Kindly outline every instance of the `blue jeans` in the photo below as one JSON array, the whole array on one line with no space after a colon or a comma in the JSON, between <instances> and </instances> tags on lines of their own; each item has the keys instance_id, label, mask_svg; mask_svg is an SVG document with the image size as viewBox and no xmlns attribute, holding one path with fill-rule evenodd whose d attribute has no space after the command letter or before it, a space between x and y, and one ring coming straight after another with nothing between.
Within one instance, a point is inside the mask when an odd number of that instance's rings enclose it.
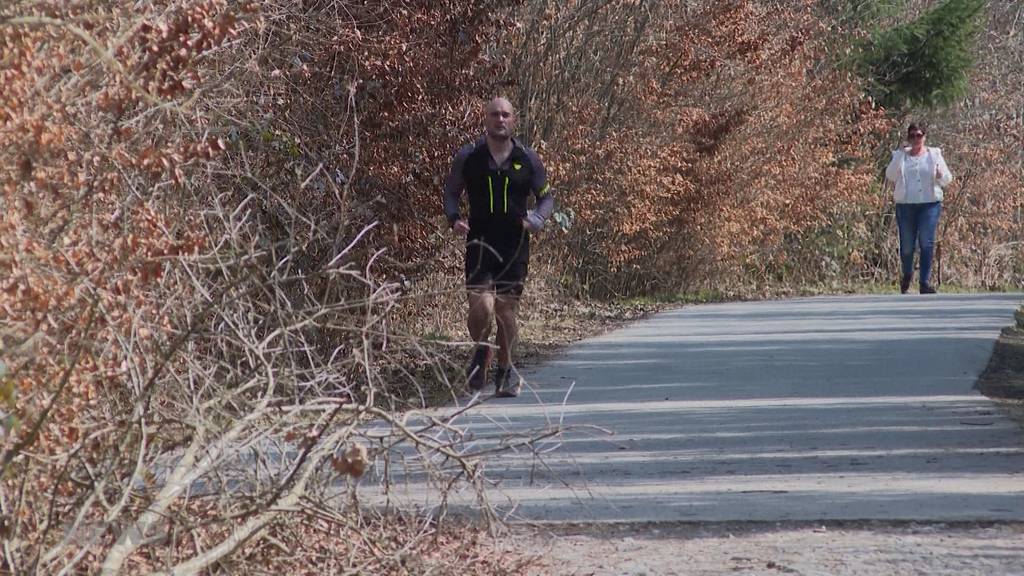
<instances>
[{"instance_id":1,"label":"blue jeans","mask_svg":"<svg viewBox=\"0 0 1024 576\"><path fill-rule=\"evenodd\" d=\"M896 218L899 232L902 273L904 279L910 279L913 273L915 244L919 245L921 254L919 285L928 285L935 249L935 239L937 227L942 208L942 202L932 202L930 203L906 204L900 203L896 204Z\"/></svg>"}]
</instances>

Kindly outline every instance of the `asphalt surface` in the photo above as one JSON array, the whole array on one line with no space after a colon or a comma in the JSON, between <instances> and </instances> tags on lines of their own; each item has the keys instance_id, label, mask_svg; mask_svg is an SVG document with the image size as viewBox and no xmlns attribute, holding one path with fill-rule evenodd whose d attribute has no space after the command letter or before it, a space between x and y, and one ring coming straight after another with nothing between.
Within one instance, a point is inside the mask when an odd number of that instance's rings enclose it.
<instances>
[{"instance_id":1,"label":"asphalt surface","mask_svg":"<svg viewBox=\"0 0 1024 576\"><path fill-rule=\"evenodd\" d=\"M476 450L534 434L555 424L568 431L487 461L488 475L497 482L489 501L511 519L529 521L760 521L815 520L1024 521L1024 432L999 407L973 389L1001 328L1013 323L1013 313L1024 295L939 295L829 297L693 306L659 314L625 328L572 345L563 355L524 373L529 386L518 399L493 399L455 422L471 432L464 450ZM412 482L390 495L424 507L438 504L430 492ZM466 490L448 499L454 507L474 507L474 496Z\"/></svg>"}]
</instances>

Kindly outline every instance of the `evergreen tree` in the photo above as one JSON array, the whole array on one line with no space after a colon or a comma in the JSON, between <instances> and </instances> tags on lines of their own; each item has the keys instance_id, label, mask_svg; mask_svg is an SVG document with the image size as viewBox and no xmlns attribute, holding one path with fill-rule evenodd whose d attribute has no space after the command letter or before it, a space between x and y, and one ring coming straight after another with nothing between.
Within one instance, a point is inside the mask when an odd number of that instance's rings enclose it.
<instances>
[{"instance_id":1,"label":"evergreen tree","mask_svg":"<svg viewBox=\"0 0 1024 576\"><path fill-rule=\"evenodd\" d=\"M871 92L877 101L888 108L899 111L918 106L933 108L949 105L965 95L968 90L968 74L973 62L972 50L974 41L982 27L986 0L947 0L910 23L876 33L863 53L862 64L871 85Z\"/></svg>"}]
</instances>

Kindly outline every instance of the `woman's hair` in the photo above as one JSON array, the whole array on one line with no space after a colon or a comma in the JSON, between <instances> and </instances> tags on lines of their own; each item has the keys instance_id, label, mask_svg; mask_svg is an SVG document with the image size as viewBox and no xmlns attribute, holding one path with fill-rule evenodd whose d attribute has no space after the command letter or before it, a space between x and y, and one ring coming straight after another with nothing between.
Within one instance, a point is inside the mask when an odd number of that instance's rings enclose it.
<instances>
[{"instance_id":1,"label":"woman's hair","mask_svg":"<svg viewBox=\"0 0 1024 576\"><path fill-rule=\"evenodd\" d=\"M907 133L909 134L912 132L918 131L923 134L927 134L926 127L922 124L911 123L907 128Z\"/></svg>"}]
</instances>

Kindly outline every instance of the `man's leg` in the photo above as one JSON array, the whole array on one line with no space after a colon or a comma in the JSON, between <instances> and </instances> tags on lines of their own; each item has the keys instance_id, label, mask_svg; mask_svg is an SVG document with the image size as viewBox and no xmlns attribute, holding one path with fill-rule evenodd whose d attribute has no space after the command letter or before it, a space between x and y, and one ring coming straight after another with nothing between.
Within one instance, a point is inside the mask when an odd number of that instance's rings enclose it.
<instances>
[{"instance_id":1,"label":"man's leg","mask_svg":"<svg viewBox=\"0 0 1024 576\"><path fill-rule=\"evenodd\" d=\"M487 382L488 371L493 354L493 350L488 343L491 331L491 327L494 316L494 295L493 291L483 286L471 285L467 292L469 307L467 323L472 340L477 343L468 369L469 377L468 383L471 390L481 390Z\"/></svg>"},{"instance_id":2,"label":"man's leg","mask_svg":"<svg viewBox=\"0 0 1024 576\"><path fill-rule=\"evenodd\" d=\"M511 366L513 350L517 340L518 332L516 319L519 297L512 295L498 295L495 300L495 311L497 328L498 366L506 369Z\"/></svg>"},{"instance_id":3,"label":"man's leg","mask_svg":"<svg viewBox=\"0 0 1024 576\"><path fill-rule=\"evenodd\" d=\"M472 340L479 343L488 341L495 316L495 295L493 290L473 287L467 291L468 297L469 309L467 325Z\"/></svg>"},{"instance_id":4,"label":"man's leg","mask_svg":"<svg viewBox=\"0 0 1024 576\"><path fill-rule=\"evenodd\" d=\"M495 394L499 397L515 397L519 394L521 383L519 375L512 365L512 360L515 346L518 340L517 313L519 298L518 294L498 294L496 301L496 314L498 353L498 365L495 375Z\"/></svg>"},{"instance_id":5,"label":"man's leg","mask_svg":"<svg viewBox=\"0 0 1024 576\"><path fill-rule=\"evenodd\" d=\"M520 378L514 367L512 361L518 338L517 313L519 302L523 292L528 270L528 262L520 246L513 253L513 257L506 260L507 264L495 278L495 313L497 330L498 362L494 380L496 397L514 397L518 395L520 387Z\"/></svg>"}]
</instances>

